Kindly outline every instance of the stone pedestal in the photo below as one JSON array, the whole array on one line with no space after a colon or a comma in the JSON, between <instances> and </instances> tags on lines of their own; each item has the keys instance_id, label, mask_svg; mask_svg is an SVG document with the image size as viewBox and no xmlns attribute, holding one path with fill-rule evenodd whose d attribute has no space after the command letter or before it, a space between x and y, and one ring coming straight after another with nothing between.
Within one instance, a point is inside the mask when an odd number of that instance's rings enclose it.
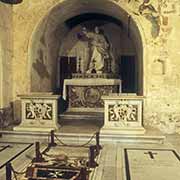
<instances>
[{"instance_id":1,"label":"stone pedestal","mask_svg":"<svg viewBox=\"0 0 180 180\"><path fill-rule=\"evenodd\" d=\"M143 127L142 122L143 98L142 96L130 95L123 95L119 95L103 96L102 98L104 101L105 105L104 114L105 112L104 121L104 125L102 129L101 130L101 134L143 134L145 133L145 129Z\"/></svg>"},{"instance_id":2,"label":"stone pedestal","mask_svg":"<svg viewBox=\"0 0 180 180\"><path fill-rule=\"evenodd\" d=\"M48 132L52 130L58 129L58 100L60 96L58 95L53 95L50 93L32 93L34 94L22 95L18 95L21 99L21 113L22 121L20 125L14 128L14 130L19 131L43 131Z\"/></svg>"},{"instance_id":3,"label":"stone pedestal","mask_svg":"<svg viewBox=\"0 0 180 180\"><path fill-rule=\"evenodd\" d=\"M104 105L104 103L102 99L101 100L102 95L108 95L112 93L117 93L121 92L121 80L117 79L113 79L95 78L79 79L81 78L77 79L68 79L64 80L63 98L68 100L69 106L69 111L90 111L92 112L103 111Z\"/></svg>"}]
</instances>

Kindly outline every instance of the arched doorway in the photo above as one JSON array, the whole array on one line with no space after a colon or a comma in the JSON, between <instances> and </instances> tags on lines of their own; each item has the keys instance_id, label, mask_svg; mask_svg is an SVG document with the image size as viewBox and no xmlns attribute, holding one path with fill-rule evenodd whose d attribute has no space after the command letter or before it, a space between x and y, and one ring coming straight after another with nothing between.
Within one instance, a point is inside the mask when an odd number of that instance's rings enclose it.
<instances>
[{"instance_id":1,"label":"arched doorway","mask_svg":"<svg viewBox=\"0 0 180 180\"><path fill-rule=\"evenodd\" d=\"M42 20L38 25L33 33L29 49L29 55L31 83L31 91L38 91L42 92L47 91L55 91L57 87L57 61L59 54L59 50L62 45L70 32L72 31L72 27L67 25L68 22L74 18L79 16L83 17L83 14L99 14L99 17L106 16L112 19L116 19L121 25L126 35L134 45L134 53L135 64L130 65L134 67L134 71L135 81L133 88L133 92L143 95L143 54L142 35L140 31L140 27L134 19L130 17L127 11L118 5L113 2L107 1L102 2L100 1L85 2L81 1L75 2L67 3L67 1L63 1L63 2L55 6ZM125 54L122 58L126 60L129 56ZM128 63L125 62L124 68L128 68ZM132 57L129 57L130 60ZM120 70L123 71L123 68Z\"/></svg>"}]
</instances>

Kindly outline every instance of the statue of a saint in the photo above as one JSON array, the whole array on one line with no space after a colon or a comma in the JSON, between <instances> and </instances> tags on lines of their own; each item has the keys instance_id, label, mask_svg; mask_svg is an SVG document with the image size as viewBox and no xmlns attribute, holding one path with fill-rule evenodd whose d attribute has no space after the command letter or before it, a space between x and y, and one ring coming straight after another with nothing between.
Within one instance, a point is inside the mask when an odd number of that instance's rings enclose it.
<instances>
[{"instance_id":1,"label":"statue of a saint","mask_svg":"<svg viewBox=\"0 0 180 180\"><path fill-rule=\"evenodd\" d=\"M94 32L88 32L86 28L84 27L82 30L82 36L86 38L89 42L90 48L90 61L88 64L88 66L86 72L89 73L100 73L107 72L108 67L106 67L108 63L107 61L111 60L110 59L110 52L109 54L110 45L107 40L106 38L100 29L96 26L94 30Z\"/></svg>"}]
</instances>

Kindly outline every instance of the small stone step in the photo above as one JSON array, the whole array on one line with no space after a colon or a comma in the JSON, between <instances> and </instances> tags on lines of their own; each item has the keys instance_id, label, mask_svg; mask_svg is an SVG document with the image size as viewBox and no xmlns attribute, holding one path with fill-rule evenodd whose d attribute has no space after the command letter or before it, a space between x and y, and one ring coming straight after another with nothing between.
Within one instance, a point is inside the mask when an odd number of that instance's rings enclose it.
<instances>
[{"instance_id":1,"label":"small stone step","mask_svg":"<svg viewBox=\"0 0 180 180\"><path fill-rule=\"evenodd\" d=\"M62 121L62 119L65 120L102 120L103 122L104 118L104 113L98 112L65 112L64 114L60 114L59 117Z\"/></svg>"}]
</instances>

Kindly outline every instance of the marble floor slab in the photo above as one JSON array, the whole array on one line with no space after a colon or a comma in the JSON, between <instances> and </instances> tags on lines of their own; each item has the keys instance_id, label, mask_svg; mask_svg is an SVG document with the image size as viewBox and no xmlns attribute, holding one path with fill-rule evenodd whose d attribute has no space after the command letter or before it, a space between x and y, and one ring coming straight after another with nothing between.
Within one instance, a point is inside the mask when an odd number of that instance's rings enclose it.
<instances>
[{"instance_id":1,"label":"marble floor slab","mask_svg":"<svg viewBox=\"0 0 180 180\"><path fill-rule=\"evenodd\" d=\"M32 146L32 144L30 143L21 143L15 142L17 143L8 142L4 143L0 142L0 169L4 166L5 166L6 163L11 161L21 154L22 153Z\"/></svg>"},{"instance_id":2,"label":"marble floor slab","mask_svg":"<svg viewBox=\"0 0 180 180\"><path fill-rule=\"evenodd\" d=\"M127 142L120 142L110 141L106 143L101 144L103 148L97 159L99 165L93 170L89 179L90 180L180 180L180 163L179 159L180 149L180 135L175 134L173 135L168 135L163 143L136 143L136 141L131 143ZM56 155L64 154L68 156L72 156L72 158L76 156L83 157L87 158L88 154L88 148L83 148L67 147L59 146L51 149L48 153L49 156L54 155L56 158ZM34 156L34 146L33 146L12 161L14 168L19 172L24 171L31 162L31 160ZM125 161L126 157L125 152L126 151L128 158L130 175L127 175L127 166ZM5 170L0 169L0 180L5 180ZM24 138L24 134L23 136L17 136L16 139L17 142L23 142ZM46 142L41 145L42 152L47 146ZM25 178L19 177L18 180L28 180ZM3 136L2 140L4 141L8 138L4 137ZM73 144L77 144L75 140ZM7 145L6 143L3 145Z\"/></svg>"},{"instance_id":3,"label":"marble floor slab","mask_svg":"<svg viewBox=\"0 0 180 180\"><path fill-rule=\"evenodd\" d=\"M153 144L121 143L113 143L104 145L99 159L99 165L96 169L96 173L94 175L92 180L180 180L180 168L179 153L180 147L172 145L171 142L167 142L163 144ZM127 172L127 165L125 151L127 151L129 167L129 172Z\"/></svg>"},{"instance_id":4,"label":"marble floor slab","mask_svg":"<svg viewBox=\"0 0 180 180\"><path fill-rule=\"evenodd\" d=\"M126 180L149 180L156 179L161 180L180 179L180 158L176 151L172 149L153 149L133 148L125 148L124 151L124 156L125 160L124 167Z\"/></svg>"},{"instance_id":5,"label":"marble floor slab","mask_svg":"<svg viewBox=\"0 0 180 180\"><path fill-rule=\"evenodd\" d=\"M76 146L78 147L68 146L63 146L57 145L57 146L50 148L50 149L46 154L50 156L53 155L61 155L61 154L65 155L69 157L84 157L88 158L89 148L87 147L80 147Z\"/></svg>"}]
</instances>

